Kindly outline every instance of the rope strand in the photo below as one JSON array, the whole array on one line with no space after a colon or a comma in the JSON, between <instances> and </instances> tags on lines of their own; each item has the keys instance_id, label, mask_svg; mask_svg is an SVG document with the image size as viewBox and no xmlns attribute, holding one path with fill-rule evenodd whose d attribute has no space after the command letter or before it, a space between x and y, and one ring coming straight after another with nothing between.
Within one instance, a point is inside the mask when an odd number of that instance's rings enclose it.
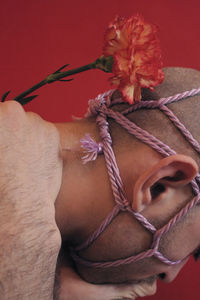
<instances>
[{"instance_id":1,"label":"rope strand","mask_svg":"<svg viewBox=\"0 0 200 300\"><path fill-rule=\"evenodd\" d=\"M102 268L115 267L138 261L145 258L155 256L161 261L169 265L179 264L182 260L172 261L163 255L158 249L161 238L165 234L191 210L191 208L200 203L200 174L197 175L195 179L191 181L191 186L195 196L192 200L164 226L158 230L142 215L132 210L124 192L123 183L121 179L114 152L112 148L112 139L109 130L109 124L107 121L108 116L113 119L131 134L152 148L165 157L176 154L176 152L168 146L145 130L142 129L128 119L126 115L134 111L144 108L151 109L156 108L163 112L180 131L195 150L200 154L200 145L191 134L174 114L166 105L170 103L179 101L188 97L194 96L200 93L200 88L197 88L165 98L157 100L141 101L131 106L127 109L120 113L112 110L111 107L115 104L124 103L120 98L111 102L111 97L114 90L111 90L97 97L96 99L89 101L89 108L87 116L97 115L96 120L99 130L102 148L99 150L103 151L112 190L115 202L114 208L97 229L84 243L71 250L71 255L74 260L79 263L91 267ZM79 256L78 252L87 248L94 242L120 212L125 210L138 220L153 236L153 241L150 249L126 258L120 258L113 261L99 262L88 261ZM90 141L88 147L91 153L90 157L86 155L85 160L91 160L95 159L98 153L98 146ZM94 153L92 150L95 148Z\"/></svg>"}]
</instances>

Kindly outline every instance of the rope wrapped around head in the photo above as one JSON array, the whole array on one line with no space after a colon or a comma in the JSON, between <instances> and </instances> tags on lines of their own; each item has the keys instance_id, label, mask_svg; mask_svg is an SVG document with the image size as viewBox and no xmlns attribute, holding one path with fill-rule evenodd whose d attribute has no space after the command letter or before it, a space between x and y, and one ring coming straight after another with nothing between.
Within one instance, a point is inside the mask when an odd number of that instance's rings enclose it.
<instances>
[{"instance_id":1,"label":"rope wrapped around head","mask_svg":"<svg viewBox=\"0 0 200 300\"><path fill-rule=\"evenodd\" d=\"M148 257L155 256L161 261L169 265L179 264L181 260L175 261L171 261L158 250L161 237L171 229L182 218L186 215L191 208L200 202L200 190L199 186L200 180L200 173L191 183L194 194L194 198L164 226L158 230L141 214L134 211L126 198L120 174L112 147L112 139L109 130L109 124L107 120L108 117L114 120L131 134L141 141L154 149L165 157L176 154L176 152L167 145L146 131L142 129L128 119L125 115L142 108L150 109L157 108L164 113L179 130L195 150L200 154L200 146L198 142L174 114L166 105L166 104L181 100L181 99L193 96L200 93L200 88L198 88L168 97L157 100L141 101L132 105L121 113L113 111L111 108L112 103L111 98L113 90L100 95L95 99L89 101L89 109L86 117L96 115L96 122L99 128L99 134L102 141L92 148L101 150L94 155L91 155L92 159L87 159L87 162L96 159L98 153L103 153L104 155L111 186L115 202L114 208L91 236L83 243L77 247L71 249L71 256L75 261L87 266L92 267L104 268L128 264L142 259ZM120 212L121 211L127 211L142 224L142 226L152 233L153 237L153 241L150 249L129 257L112 261L98 262L89 261L84 259L79 256L79 251L87 248L94 242ZM124 103L119 98L116 103ZM89 150L85 142L85 151ZM102 146L99 148L99 144Z\"/></svg>"}]
</instances>

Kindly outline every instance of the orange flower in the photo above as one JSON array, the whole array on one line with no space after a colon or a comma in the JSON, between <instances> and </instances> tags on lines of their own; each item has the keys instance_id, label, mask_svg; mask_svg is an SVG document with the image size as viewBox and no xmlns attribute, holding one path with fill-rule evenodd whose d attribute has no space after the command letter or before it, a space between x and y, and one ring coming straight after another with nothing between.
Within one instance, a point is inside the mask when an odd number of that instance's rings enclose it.
<instances>
[{"instance_id":1,"label":"orange flower","mask_svg":"<svg viewBox=\"0 0 200 300\"><path fill-rule=\"evenodd\" d=\"M157 27L144 21L143 17L137 15L131 17L128 19L117 17L115 19L109 26L105 33L105 42L103 50L104 57L112 56L114 60L112 68L112 72L114 76L110 78L111 84L116 85L122 95L123 99L131 104L141 99L141 87L154 89L152 88L163 81L164 77L161 67L162 67L161 58L161 52L158 38L156 37Z\"/></svg>"}]
</instances>

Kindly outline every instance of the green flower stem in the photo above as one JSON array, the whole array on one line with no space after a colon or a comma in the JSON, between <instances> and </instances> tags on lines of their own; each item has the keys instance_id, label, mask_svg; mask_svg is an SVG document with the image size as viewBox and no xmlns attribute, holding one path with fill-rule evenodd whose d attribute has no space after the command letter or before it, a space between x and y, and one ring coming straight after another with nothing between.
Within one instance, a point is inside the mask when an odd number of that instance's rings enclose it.
<instances>
[{"instance_id":1,"label":"green flower stem","mask_svg":"<svg viewBox=\"0 0 200 300\"><path fill-rule=\"evenodd\" d=\"M94 61L93 63L77 68L73 69L68 71L55 73L51 74L45 79L47 83L51 83L65 77L70 76L75 74L80 73L87 70L94 69L96 68L96 64Z\"/></svg>"},{"instance_id":2,"label":"green flower stem","mask_svg":"<svg viewBox=\"0 0 200 300\"><path fill-rule=\"evenodd\" d=\"M77 68L63 72L56 72L49 75L43 80L35 85L29 89L23 92L14 98L17 101L21 103L21 101L19 101L34 91L47 84L49 84L59 80L65 77L73 75L87 70L94 69L96 68L96 63L94 62L87 65Z\"/></svg>"},{"instance_id":3,"label":"green flower stem","mask_svg":"<svg viewBox=\"0 0 200 300\"><path fill-rule=\"evenodd\" d=\"M70 70L62 72L60 71L62 70L69 65L65 65L57 70L57 71L47 76L46 78L29 89L23 92L13 99L17 101L23 105L33 100L38 95L34 95L28 96L28 95L41 87L47 84L54 83L52 82L59 81L71 81L72 79L65 80L61 79L78 73L79 73L92 69L99 69L105 72L112 72L112 66L114 61L112 56L107 57L101 56L102 57L98 58L93 62L84 66ZM2 96L2 100L0 101L4 102L10 91L8 91Z\"/></svg>"},{"instance_id":4,"label":"green flower stem","mask_svg":"<svg viewBox=\"0 0 200 300\"><path fill-rule=\"evenodd\" d=\"M42 80L42 81L35 85L29 89L23 92L14 98L14 100L15 100L21 103L21 101L19 101L29 94L43 86L47 83L46 80Z\"/></svg>"}]
</instances>

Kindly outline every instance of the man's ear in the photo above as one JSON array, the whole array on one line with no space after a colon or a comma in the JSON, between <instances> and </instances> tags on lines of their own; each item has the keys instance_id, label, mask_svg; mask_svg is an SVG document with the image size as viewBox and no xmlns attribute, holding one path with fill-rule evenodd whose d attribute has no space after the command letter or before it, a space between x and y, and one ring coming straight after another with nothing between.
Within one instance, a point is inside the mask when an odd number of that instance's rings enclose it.
<instances>
[{"instance_id":1,"label":"man's ear","mask_svg":"<svg viewBox=\"0 0 200 300\"><path fill-rule=\"evenodd\" d=\"M191 157L183 155L178 154L165 158L164 158L155 165L140 176L136 182L134 187L132 207L135 212L140 212L146 207L153 201L161 199L164 193L168 187L172 187L176 188L186 185L197 175L198 171L198 167L195 161Z\"/></svg>"}]
</instances>

